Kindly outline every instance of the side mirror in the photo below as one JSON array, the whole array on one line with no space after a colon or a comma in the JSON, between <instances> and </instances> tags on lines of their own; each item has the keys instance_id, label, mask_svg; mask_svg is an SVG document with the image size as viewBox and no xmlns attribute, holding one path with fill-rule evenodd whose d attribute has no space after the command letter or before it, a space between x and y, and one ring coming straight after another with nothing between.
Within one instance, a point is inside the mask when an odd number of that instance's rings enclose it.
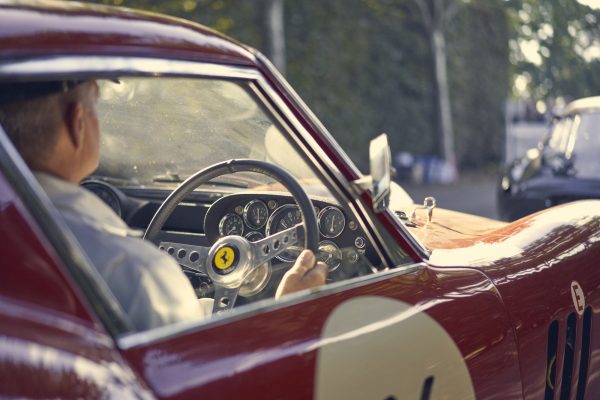
<instances>
[{"instance_id":1,"label":"side mirror","mask_svg":"<svg viewBox=\"0 0 600 400\"><path fill-rule=\"evenodd\" d=\"M391 153L386 133L380 135L371 141L369 151L370 171L370 175L357 180L354 182L362 190L370 190L373 203L373 208L375 212L381 212L387 208L389 204L391 189L391 173L392 169L391 162Z\"/></svg>"}]
</instances>

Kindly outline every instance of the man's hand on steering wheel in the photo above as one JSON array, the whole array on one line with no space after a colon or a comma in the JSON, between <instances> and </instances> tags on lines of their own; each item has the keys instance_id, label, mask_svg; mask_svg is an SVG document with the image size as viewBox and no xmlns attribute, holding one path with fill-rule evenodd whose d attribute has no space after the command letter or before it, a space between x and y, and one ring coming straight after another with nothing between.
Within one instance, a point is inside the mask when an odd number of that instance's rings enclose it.
<instances>
[{"instance_id":1,"label":"man's hand on steering wheel","mask_svg":"<svg viewBox=\"0 0 600 400\"><path fill-rule=\"evenodd\" d=\"M281 296L303 290L317 288L324 285L327 277L328 269L327 265L322 262L316 262L316 258L314 254L311 250L305 249L300 255L291 269L286 272L279 285L275 297L278 300Z\"/></svg>"}]
</instances>

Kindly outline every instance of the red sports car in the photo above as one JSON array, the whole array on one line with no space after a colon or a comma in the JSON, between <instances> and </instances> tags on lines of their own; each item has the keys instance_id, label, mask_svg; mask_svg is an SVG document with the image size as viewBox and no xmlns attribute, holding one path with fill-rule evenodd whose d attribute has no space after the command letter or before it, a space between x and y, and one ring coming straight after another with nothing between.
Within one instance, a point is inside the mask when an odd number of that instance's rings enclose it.
<instances>
[{"instance_id":1,"label":"red sports car","mask_svg":"<svg viewBox=\"0 0 600 400\"><path fill-rule=\"evenodd\" d=\"M81 185L100 196L131 228L177 259L199 298L213 298L216 305L212 317L136 332L111 291L1 128L0 140L0 398L17 398L310 399L597 399L600 392L600 201L588 201L552 208L509 224L437 208L433 198L418 208L401 188L390 182L389 149L383 136L371 142L371 174L363 175L289 85L260 53L200 25L174 18L124 9L47 1L0 3L0 83L96 80L100 86L98 110L102 133L100 168ZM275 299L276 287L303 247L312 248L330 269L326 285Z\"/></svg>"}]
</instances>

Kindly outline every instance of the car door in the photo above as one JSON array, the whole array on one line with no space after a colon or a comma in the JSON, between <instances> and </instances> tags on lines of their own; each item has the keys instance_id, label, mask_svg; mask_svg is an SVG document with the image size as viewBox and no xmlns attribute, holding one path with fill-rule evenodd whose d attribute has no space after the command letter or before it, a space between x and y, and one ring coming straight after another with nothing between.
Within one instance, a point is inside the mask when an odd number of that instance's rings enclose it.
<instances>
[{"instance_id":1,"label":"car door","mask_svg":"<svg viewBox=\"0 0 600 400\"><path fill-rule=\"evenodd\" d=\"M512 328L495 289L483 275L475 270L430 268L422 263L327 287L316 293L300 295L242 314L214 318L211 322L169 328L122 337L118 342L124 355L160 398L179 399L206 398L234 398L329 399L336 398L377 399L410 398L432 399L447 398L522 398L517 352Z\"/></svg>"}]
</instances>

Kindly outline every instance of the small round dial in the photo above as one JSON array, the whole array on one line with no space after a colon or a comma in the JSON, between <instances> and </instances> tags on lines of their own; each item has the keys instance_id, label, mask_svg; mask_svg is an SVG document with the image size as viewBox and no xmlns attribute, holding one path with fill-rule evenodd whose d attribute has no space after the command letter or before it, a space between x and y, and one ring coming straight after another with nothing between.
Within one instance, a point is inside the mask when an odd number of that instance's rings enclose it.
<instances>
[{"instance_id":1,"label":"small round dial","mask_svg":"<svg viewBox=\"0 0 600 400\"><path fill-rule=\"evenodd\" d=\"M259 200L252 200L245 205L243 212L243 217L246 223L250 228L254 229L258 229L265 225L267 221L268 217L268 209L267 205L263 202Z\"/></svg>"},{"instance_id":2,"label":"small round dial","mask_svg":"<svg viewBox=\"0 0 600 400\"><path fill-rule=\"evenodd\" d=\"M251 231L244 236L247 240L251 242L255 242L264 238L264 236L259 232L255 231Z\"/></svg>"},{"instance_id":3,"label":"small round dial","mask_svg":"<svg viewBox=\"0 0 600 400\"><path fill-rule=\"evenodd\" d=\"M342 259L342 253L338 246L334 243L330 241L320 241L319 244L317 256L317 260L325 263L328 267L330 272L335 270L341 265Z\"/></svg>"},{"instance_id":4,"label":"small round dial","mask_svg":"<svg viewBox=\"0 0 600 400\"><path fill-rule=\"evenodd\" d=\"M346 220L344 215L341 210L335 207L329 206L322 209L318 216L319 228L320 231L323 236L329 238L334 238L338 236L343 232L345 225Z\"/></svg>"},{"instance_id":5,"label":"small round dial","mask_svg":"<svg viewBox=\"0 0 600 400\"><path fill-rule=\"evenodd\" d=\"M244 230L244 226L242 218L238 215L233 213L229 213L222 218L219 223L219 232L221 236L236 235L242 235Z\"/></svg>"}]
</instances>

